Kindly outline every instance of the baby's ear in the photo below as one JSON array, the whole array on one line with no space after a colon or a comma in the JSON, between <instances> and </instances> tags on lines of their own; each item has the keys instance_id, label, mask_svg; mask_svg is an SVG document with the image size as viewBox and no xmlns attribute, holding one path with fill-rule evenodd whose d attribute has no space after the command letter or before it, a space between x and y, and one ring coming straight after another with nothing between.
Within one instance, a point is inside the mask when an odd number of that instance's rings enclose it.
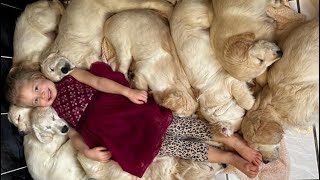
<instances>
[{"instance_id":1,"label":"baby's ear","mask_svg":"<svg viewBox=\"0 0 320 180\"><path fill-rule=\"evenodd\" d=\"M35 135L40 142L46 144L52 142L53 138L52 134L41 131L41 130L34 126L32 126L33 132L34 130Z\"/></svg>"}]
</instances>

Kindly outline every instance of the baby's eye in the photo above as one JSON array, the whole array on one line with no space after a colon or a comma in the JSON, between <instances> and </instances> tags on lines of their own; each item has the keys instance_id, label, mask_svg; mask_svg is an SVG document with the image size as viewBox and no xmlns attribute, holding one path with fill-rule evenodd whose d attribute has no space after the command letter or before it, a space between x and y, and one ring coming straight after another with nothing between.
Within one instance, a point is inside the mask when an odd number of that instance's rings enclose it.
<instances>
[{"instance_id":1,"label":"baby's eye","mask_svg":"<svg viewBox=\"0 0 320 180\"><path fill-rule=\"evenodd\" d=\"M39 89L38 86L35 86L35 90L37 93Z\"/></svg>"}]
</instances>

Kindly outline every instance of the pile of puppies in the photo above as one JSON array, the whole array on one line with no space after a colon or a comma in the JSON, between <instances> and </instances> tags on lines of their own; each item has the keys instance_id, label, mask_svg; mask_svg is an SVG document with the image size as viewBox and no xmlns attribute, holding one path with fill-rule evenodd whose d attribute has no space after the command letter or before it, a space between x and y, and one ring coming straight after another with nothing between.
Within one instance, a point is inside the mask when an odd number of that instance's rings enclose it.
<instances>
[{"instance_id":1,"label":"pile of puppies","mask_svg":"<svg viewBox=\"0 0 320 180\"><path fill-rule=\"evenodd\" d=\"M261 152L265 163L279 158L277 148L285 130L310 126L314 123L310 118L319 106L319 17L307 21L304 16L293 11L286 2L263 0L252 1L214 0L181 0L177 1L155 0L120 0L116 1L106 0L73 0L65 10L60 2L56 0L51 2L41 1L28 5L17 22L14 41L13 69L19 66L40 69L48 79L59 81L75 67L87 68L95 61L103 60L115 70L122 72L135 88L147 90L152 93L157 103L170 109L178 116L189 116L195 113L211 123L213 136L228 136L240 130L248 144ZM49 119L60 119L51 108L44 109L40 108L32 109L18 107L11 105L9 112L10 121L16 125L21 133L30 135L25 136L25 149L27 165L32 176L37 179L48 177L36 168L39 164L32 158L33 146L36 140L46 144L37 143L44 147L54 143L50 149L70 153L70 164L81 178L112 179L121 178L125 179L132 178L128 173L123 172L115 162L104 164L92 161L79 154L80 166L75 153L66 137L61 138L58 134L66 134L64 125L56 132L34 127L53 126L56 122ZM143 178L147 179L199 177L212 178L221 169L220 165L208 163L194 163L189 166L183 166L187 162L168 157L158 158L152 164ZM103 37L114 50L114 56L105 59L101 58L101 44ZM40 138L49 134L52 138L42 142ZM66 168L58 170L56 174L64 175ZM58 153L53 153L57 156L51 161L61 161ZM128 73L129 68L135 76L129 79ZM254 88L249 88L248 83L254 84ZM53 125L43 125L42 121ZM30 46L35 40L38 44ZM46 166L47 171L53 167Z\"/></svg>"}]
</instances>

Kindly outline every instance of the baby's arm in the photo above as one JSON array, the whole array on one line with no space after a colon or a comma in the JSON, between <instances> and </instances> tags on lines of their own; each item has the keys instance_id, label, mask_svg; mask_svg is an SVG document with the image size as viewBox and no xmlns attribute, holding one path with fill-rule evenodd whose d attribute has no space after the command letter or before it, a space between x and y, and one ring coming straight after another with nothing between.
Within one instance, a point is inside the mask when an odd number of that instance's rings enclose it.
<instances>
[{"instance_id":1,"label":"baby's arm","mask_svg":"<svg viewBox=\"0 0 320 180\"><path fill-rule=\"evenodd\" d=\"M77 131L72 128L70 128L68 135L74 148L85 155L88 158L105 163L106 162L111 158L111 154L108 150L107 152L107 148L103 147L97 147L90 149L89 148L84 142L81 136Z\"/></svg>"},{"instance_id":2,"label":"baby's arm","mask_svg":"<svg viewBox=\"0 0 320 180\"><path fill-rule=\"evenodd\" d=\"M142 104L147 102L147 98L148 96L146 91L138 90L129 88L109 79L102 77L96 76L93 74L85 70L81 69L74 69L70 75L72 76L79 81L92 87L98 90L106 93L117 94L125 96L133 102L137 104Z\"/></svg>"}]
</instances>

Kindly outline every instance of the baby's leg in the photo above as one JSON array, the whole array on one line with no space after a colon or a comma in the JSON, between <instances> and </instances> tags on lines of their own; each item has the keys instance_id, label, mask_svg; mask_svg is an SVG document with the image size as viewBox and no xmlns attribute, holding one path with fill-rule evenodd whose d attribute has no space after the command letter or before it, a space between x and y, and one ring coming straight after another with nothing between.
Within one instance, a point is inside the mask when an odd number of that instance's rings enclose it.
<instances>
[{"instance_id":1,"label":"baby's leg","mask_svg":"<svg viewBox=\"0 0 320 180\"><path fill-rule=\"evenodd\" d=\"M239 153L243 158L252 163L255 165L259 166L262 160L262 155L257 151L249 147L242 137L241 138L238 134L234 133L233 135L228 137L224 136L217 136L213 138L216 141L224 144Z\"/></svg>"},{"instance_id":2,"label":"baby's leg","mask_svg":"<svg viewBox=\"0 0 320 180\"><path fill-rule=\"evenodd\" d=\"M167 131L167 134L171 136L175 136L181 138L194 138L202 140L207 141L211 140L211 135L207 123L199 119L191 117L182 117L174 116L173 120Z\"/></svg>"},{"instance_id":3,"label":"baby's leg","mask_svg":"<svg viewBox=\"0 0 320 180\"><path fill-rule=\"evenodd\" d=\"M214 147L210 146L208 150L208 161L212 163L221 163L230 164L238 169L249 177L251 178L256 177L259 171L259 166L253 164L244 159L236 154L218 149Z\"/></svg>"},{"instance_id":4,"label":"baby's leg","mask_svg":"<svg viewBox=\"0 0 320 180\"><path fill-rule=\"evenodd\" d=\"M166 136L159 153L159 155L164 156L172 156L181 158L186 159L198 161L208 161L208 145L204 143L195 141L188 141L179 139L176 137L170 136Z\"/></svg>"}]
</instances>

